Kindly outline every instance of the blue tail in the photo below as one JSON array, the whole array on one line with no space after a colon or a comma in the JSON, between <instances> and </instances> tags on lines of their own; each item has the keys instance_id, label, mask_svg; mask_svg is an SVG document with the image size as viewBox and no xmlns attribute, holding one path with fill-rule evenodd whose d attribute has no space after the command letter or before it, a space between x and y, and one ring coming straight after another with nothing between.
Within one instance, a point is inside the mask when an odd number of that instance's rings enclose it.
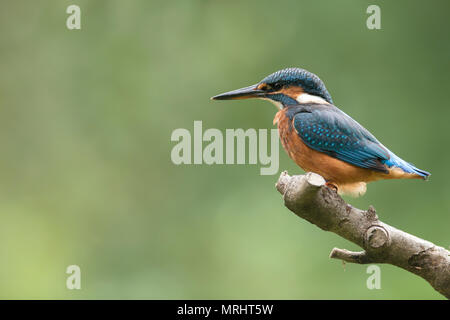
<instances>
[{"instance_id":1,"label":"blue tail","mask_svg":"<svg viewBox=\"0 0 450 320\"><path fill-rule=\"evenodd\" d=\"M393 167L391 166L397 167L405 171L403 172L416 174L422 177L426 180L431 174L428 172L417 168L413 165L412 164L407 162L400 158L390 151L389 152L390 158L387 160L381 161L389 167Z\"/></svg>"}]
</instances>

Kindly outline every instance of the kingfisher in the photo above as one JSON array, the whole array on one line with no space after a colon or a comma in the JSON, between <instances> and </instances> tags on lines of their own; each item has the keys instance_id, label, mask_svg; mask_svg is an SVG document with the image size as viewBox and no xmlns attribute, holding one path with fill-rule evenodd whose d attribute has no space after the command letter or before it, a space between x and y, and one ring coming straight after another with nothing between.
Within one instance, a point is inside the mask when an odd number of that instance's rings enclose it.
<instances>
[{"instance_id":1,"label":"kingfisher","mask_svg":"<svg viewBox=\"0 0 450 320\"><path fill-rule=\"evenodd\" d=\"M280 139L283 147L291 159L304 170L316 173L324 177L327 186L334 189L341 195L360 196L366 192L366 184L373 181L389 179L426 179L430 176L429 172L417 168L412 164L405 161L396 155L375 138L376 137L351 117L334 105L332 98L321 79L309 71L299 68L287 68L276 72L269 75L259 82L253 85L214 96L212 100L230 100L256 98L271 101L278 109L272 123L277 125Z\"/></svg>"}]
</instances>

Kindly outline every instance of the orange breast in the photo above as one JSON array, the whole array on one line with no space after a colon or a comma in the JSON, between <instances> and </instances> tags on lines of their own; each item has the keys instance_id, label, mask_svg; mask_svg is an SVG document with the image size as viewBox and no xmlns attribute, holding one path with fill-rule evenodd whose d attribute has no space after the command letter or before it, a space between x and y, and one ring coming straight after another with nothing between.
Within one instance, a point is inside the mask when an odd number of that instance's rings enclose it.
<instances>
[{"instance_id":1,"label":"orange breast","mask_svg":"<svg viewBox=\"0 0 450 320\"><path fill-rule=\"evenodd\" d=\"M327 181L331 181L340 184L345 184L359 182L367 182L376 180L390 178L386 174L367 169L361 168L335 158L310 148L302 140L298 135L291 121L286 115L286 108L279 111L274 118L274 124L277 123L281 142L284 148L288 154L303 170L317 173L324 177Z\"/></svg>"}]
</instances>

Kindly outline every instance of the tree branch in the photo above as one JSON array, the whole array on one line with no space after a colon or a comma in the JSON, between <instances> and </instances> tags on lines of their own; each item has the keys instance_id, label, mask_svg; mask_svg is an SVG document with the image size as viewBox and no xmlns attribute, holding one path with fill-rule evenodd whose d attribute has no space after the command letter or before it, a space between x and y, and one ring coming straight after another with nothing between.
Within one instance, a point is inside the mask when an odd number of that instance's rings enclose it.
<instances>
[{"instance_id":1,"label":"tree branch","mask_svg":"<svg viewBox=\"0 0 450 320\"><path fill-rule=\"evenodd\" d=\"M319 175L310 172L304 175L290 177L287 172L283 172L276 185L277 189L284 197L285 206L297 215L324 230L333 232L363 248L363 252L353 252L343 249L334 248L330 253L330 257L352 263L366 264L371 263L386 263L400 267L421 277L430 283L432 287L450 300L450 252L442 247L397 229L380 221L377 216L375 210L371 205L367 211L354 208L348 204L333 190L325 186L325 180Z\"/></svg>"}]
</instances>

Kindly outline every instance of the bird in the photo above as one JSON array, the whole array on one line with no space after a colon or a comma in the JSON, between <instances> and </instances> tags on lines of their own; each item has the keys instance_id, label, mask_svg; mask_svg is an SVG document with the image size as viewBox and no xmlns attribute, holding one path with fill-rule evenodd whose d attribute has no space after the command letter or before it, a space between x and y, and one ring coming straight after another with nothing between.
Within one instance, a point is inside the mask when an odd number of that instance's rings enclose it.
<instances>
[{"instance_id":1,"label":"bird","mask_svg":"<svg viewBox=\"0 0 450 320\"><path fill-rule=\"evenodd\" d=\"M373 134L335 105L323 81L316 75L304 69L298 68L286 68L270 74L256 84L239 89L213 96L211 100L230 100L255 98L271 101L278 109L272 124L277 124L280 139L283 147L291 159L306 172L313 172L322 176L326 182L326 186L334 190L339 194L357 197L365 194L369 182L391 179L426 179L430 176L429 172L419 169L412 164L400 158L381 143Z\"/></svg>"}]
</instances>

